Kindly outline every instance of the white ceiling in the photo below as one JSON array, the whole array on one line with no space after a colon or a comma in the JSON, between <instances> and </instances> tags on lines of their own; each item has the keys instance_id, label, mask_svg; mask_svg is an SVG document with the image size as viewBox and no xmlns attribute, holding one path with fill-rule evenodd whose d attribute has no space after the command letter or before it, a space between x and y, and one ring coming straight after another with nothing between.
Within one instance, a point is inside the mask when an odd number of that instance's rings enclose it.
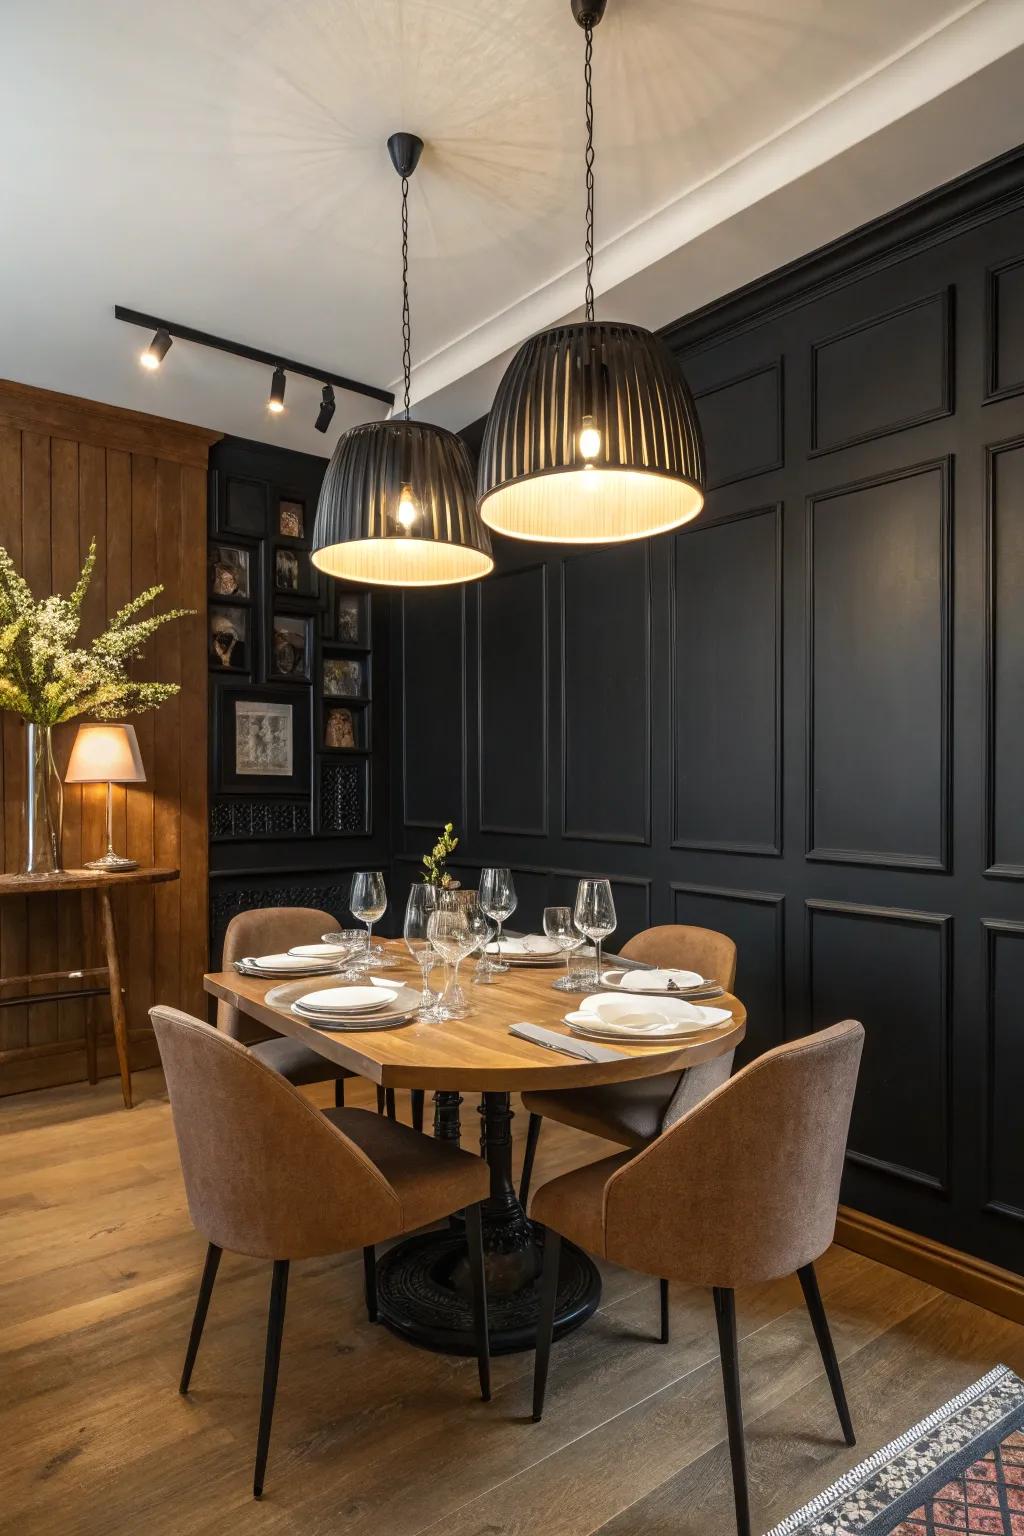
<instances>
[{"instance_id":1,"label":"white ceiling","mask_svg":"<svg viewBox=\"0 0 1024 1536\"><path fill-rule=\"evenodd\" d=\"M0 212L0 375L322 453L345 425L380 412L369 400L344 397L327 438L312 431L319 386L292 377L283 418L264 411L269 376L255 366L179 342L156 375L136 366L144 336L112 318L115 301L382 385L393 384L400 367L398 223L400 191L383 143L399 127L420 133L428 145L411 188L414 390L419 412L457 426L486 408L502 356L525 335L575 309L581 290L582 39L565 0L88 0L0 0ZM612 0L595 38L598 171L598 291L614 310L658 325L1024 138L1024 0Z\"/></svg>"}]
</instances>

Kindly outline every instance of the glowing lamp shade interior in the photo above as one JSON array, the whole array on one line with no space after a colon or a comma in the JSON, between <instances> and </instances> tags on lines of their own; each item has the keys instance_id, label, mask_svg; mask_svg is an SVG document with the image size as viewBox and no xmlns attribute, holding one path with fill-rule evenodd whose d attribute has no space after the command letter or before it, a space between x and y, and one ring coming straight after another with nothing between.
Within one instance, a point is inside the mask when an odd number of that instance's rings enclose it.
<instances>
[{"instance_id":1,"label":"glowing lamp shade interior","mask_svg":"<svg viewBox=\"0 0 1024 1536\"><path fill-rule=\"evenodd\" d=\"M369 585L409 587L455 584L486 576L493 567L489 536L477 513L471 463L464 442L454 434L432 424L398 419L355 426L339 438L321 489L312 542L312 562L325 574Z\"/></svg>"},{"instance_id":2,"label":"glowing lamp shade interior","mask_svg":"<svg viewBox=\"0 0 1024 1536\"><path fill-rule=\"evenodd\" d=\"M79 727L69 760L65 778L65 783L111 782L118 783L144 782L146 777L134 727L127 724L86 724Z\"/></svg>"},{"instance_id":3,"label":"glowing lamp shade interior","mask_svg":"<svg viewBox=\"0 0 1024 1536\"><path fill-rule=\"evenodd\" d=\"M484 433L478 473L479 515L488 528L521 540L560 543L610 543L643 538L682 526L697 516L703 505L703 446L694 400L662 339L638 326L601 321L587 321L553 328L528 340L517 352L500 383Z\"/></svg>"}]
</instances>

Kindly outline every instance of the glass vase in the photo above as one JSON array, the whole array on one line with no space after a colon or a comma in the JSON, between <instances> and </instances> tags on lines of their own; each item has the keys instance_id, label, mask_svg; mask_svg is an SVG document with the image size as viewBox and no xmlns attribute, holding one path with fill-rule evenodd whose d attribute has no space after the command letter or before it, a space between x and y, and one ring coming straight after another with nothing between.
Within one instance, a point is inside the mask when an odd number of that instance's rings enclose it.
<instances>
[{"instance_id":1,"label":"glass vase","mask_svg":"<svg viewBox=\"0 0 1024 1536\"><path fill-rule=\"evenodd\" d=\"M63 791L54 760L51 728L28 723L26 730L26 778L23 814L23 873L44 876L61 870L62 801Z\"/></svg>"}]
</instances>

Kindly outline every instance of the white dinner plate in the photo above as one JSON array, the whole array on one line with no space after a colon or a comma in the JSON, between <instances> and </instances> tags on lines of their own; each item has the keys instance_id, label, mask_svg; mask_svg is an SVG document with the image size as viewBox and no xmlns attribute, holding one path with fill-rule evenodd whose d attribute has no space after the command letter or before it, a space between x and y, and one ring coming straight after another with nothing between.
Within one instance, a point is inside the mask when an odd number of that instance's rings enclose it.
<instances>
[{"instance_id":1,"label":"white dinner plate","mask_svg":"<svg viewBox=\"0 0 1024 1536\"><path fill-rule=\"evenodd\" d=\"M322 967L326 971L333 969L334 962L326 958L315 960L294 955L289 952L255 957L245 957L245 963L254 968L267 971L275 971L283 973L307 974Z\"/></svg>"},{"instance_id":2,"label":"white dinner plate","mask_svg":"<svg viewBox=\"0 0 1024 1536\"><path fill-rule=\"evenodd\" d=\"M394 989L378 986L348 986L340 988L333 988L310 992L302 996L301 1002L306 1012L352 1013L366 1013L375 1011L396 1002L399 993Z\"/></svg>"},{"instance_id":3,"label":"white dinner plate","mask_svg":"<svg viewBox=\"0 0 1024 1536\"><path fill-rule=\"evenodd\" d=\"M305 1023L323 1030L363 1032L393 1028L404 1024L415 1018L417 1009L404 1009L398 1012L384 1011L359 1015L305 1011L300 1002L291 1004L289 1011Z\"/></svg>"},{"instance_id":4,"label":"white dinner plate","mask_svg":"<svg viewBox=\"0 0 1024 1536\"><path fill-rule=\"evenodd\" d=\"M346 958L350 953L349 946L327 943L314 943L310 944L293 946L288 952L289 956L300 957L305 959L327 961L334 961Z\"/></svg>"},{"instance_id":5,"label":"white dinner plate","mask_svg":"<svg viewBox=\"0 0 1024 1536\"><path fill-rule=\"evenodd\" d=\"M662 995L673 996L677 992L704 988L712 984L696 973L689 970L667 969L639 970L609 969L602 973L602 984L619 992L646 995Z\"/></svg>"}]
</instances>

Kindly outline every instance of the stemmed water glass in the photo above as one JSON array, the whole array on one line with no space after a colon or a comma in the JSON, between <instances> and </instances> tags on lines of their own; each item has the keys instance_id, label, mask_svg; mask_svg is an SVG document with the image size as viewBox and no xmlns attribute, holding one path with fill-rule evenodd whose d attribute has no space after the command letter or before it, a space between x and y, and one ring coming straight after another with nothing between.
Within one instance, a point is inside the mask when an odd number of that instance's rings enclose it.
<instances>
[{"instance_id":1,"label":"stemmed water glass","mask_svg":"<svg viewBox=\"0 0 1024 1536\"><path fill-rule=\"evenodd\" d=\"M493 929L479 902L478 894L476 890L444 889L438 893L438 907L443 910L460 910L465 914L467 925L474 942L466 957L478 952L482 955L473 980L493 981L486 955L486 948L493 934ZM450 991L450 1005L456 1009L468 1007L468 1002L461 985L453 985ZM481 976L481 969L485 964L487 968Z\"/></svg>"},{"instance_id":2,"label":"stemmed water glass","mask_svg":"<svg viewBox=\"0 0 1024 1536\"><path fill-rule=\"evenodd\" d=\"M370 970L372 962L372 928L374 923L382 917L387 907L387 897L383 874L379 872L358 872L352 876L349 903L353 916L359 921L365 923L367 931L364 953L365 969Z\"/></svg>"},{"instance_id":3,"label":"stemmed water glass","mask_svg":"<svg viewBox=\"0 0 1024 1536\"><path fill-rule=\"evenodd\" d=\"M505 920L513 914L517 905L517 898L510 868L484 868L481 873L479 889L479 900L484 913L497 923L497 960L486 963L489 975L506 973L510 967L501 958L502 927Z\"/></svg>"},{"instance_id":4,"label":"stemmed water glass","mask_svg":"<svg viewBox=\"0 0 1024 1536\"><path fill-rule=\"evenodd\" d=\"M356 958L364 944L364 935L360 929L346 929L322 935L322 941L333 946L339 951L338 958L344 962L343 968L339 974L341 980L351 981L360 979L363 969L361 959Z\"/></svg>"},{"instance_id":5,"label":"stemmed water glass","mask_svg":"<svg viewBox=\"0 0 1024 1536\"><path fill-rule=\"evenodd\" d=\"M403 932L405 944L421 971L422 991L418 1006L422 1018L432 1022L440 1022L447 1017L447 1011L441 1007L440 995L433 992L429 985L429 974L438 962L438 956L428 936L428 924L430 916L437 908L437 889L430 884L418 883L411 886L406 905Z\"/></svg>"},{"instance_id":6,"label":"stemmed water glass","mask_svg":"<svg viewBox=\"0 0 1024 1536\"><path fill-rule=\"evenodd\" d=\"M470 1011L459 986L458 972L460 963L476 946L478 940L470 930L464 910L460 907L437 908L428 916L427 935L433 947L452 969L451 976L441 1001L447 1017L463 1017Z\"/></svg>"},{"instance_id":7,"label":"stemmed water glass","mask_svg":"<svg viewBox=\"0 0 1024 1536\"><path fill-rule=\"evenodd\" d=\"M574 911L574 921L576 928L596 944L596 968L592 971L587 970L576 976L579 989L598 988L602 985L602 940L616 928L617 920L611 886L608 879L580 879Z\"/></svg>"},{"instance_id":8,"label":"stemmed water glass","mask_svg":"<svg viewBox=\"0 0 1024 1536\"><path fill-rule=\"evenodd\" d=\"M577 987L575 979L571 977L570 970L571 955L583 942L582 937L574 925L572 911L568 906L552 906L544 908L543 919L543 929L545 934L565 955L566 974L553 983L554 988L563 991L576 991Z\"/></svg>"}]
</instances>

